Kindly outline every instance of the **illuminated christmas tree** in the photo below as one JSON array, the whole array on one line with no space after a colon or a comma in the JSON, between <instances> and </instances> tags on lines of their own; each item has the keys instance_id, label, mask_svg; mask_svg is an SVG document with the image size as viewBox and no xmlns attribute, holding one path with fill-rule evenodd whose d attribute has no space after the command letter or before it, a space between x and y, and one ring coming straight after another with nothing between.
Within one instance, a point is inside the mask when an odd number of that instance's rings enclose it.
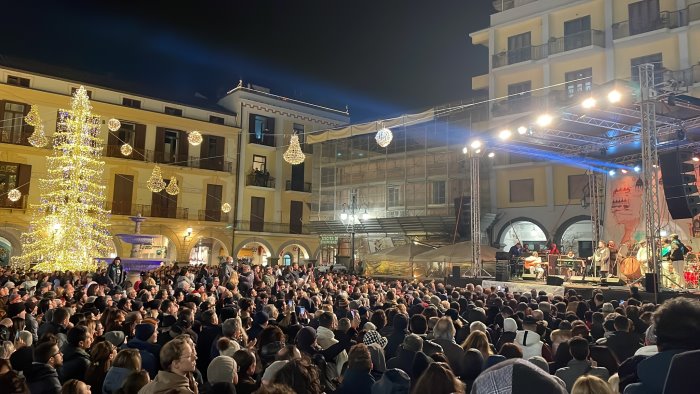
<instances>
[{"instance_id":1,"label":"illuminated christmas tree","mask_svg":"<svg viewBox=\"0 0 700 394\"><path fill-rule=\"evenodd\" d=\"M47 176L39 181L40 203L31 206L32 216L29 232L22 234L23 255L13 258L13 267L27 268L33 263L37 263L32 269L45 272L58 271L93 271L97 268L94 258L107 256L109 251L108 212L104 208L105 198L104 163L101 159L103 144L99 137L100 117L91 114L91 106L86 90L81 86L71 98L71 110L59 110L59 117L53 141L53 155L47 158Z\"/></svg>"}]
</instances>

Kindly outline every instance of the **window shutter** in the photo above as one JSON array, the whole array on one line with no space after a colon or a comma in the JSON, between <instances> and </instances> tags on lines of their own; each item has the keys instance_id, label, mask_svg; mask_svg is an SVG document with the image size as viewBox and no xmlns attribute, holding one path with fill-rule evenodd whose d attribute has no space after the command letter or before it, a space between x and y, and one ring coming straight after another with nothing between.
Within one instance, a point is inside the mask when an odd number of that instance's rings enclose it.
<instances>
[{"instance_id":1,"label":"window shutter","mask_svg":"<svg viewBox=\"0 0 700 394\"><path fill-rule=\"evenodd\" d=\"M188 162L189 158L188 156L189 152L189 144L187 136L187 132L183 131L179 131L178 145L178 161L177 165L184 166L188 166Z\"/></svg>"},{"instance_id":2,"label":"window shutter","mask_svg":"<svg viewBox=\"0 0 700 394\"><path fill-rule=\"evenodd\" d=\"M164 162L163 158L164 154L164 150L163 149L164 145L165 129L161 127L156 127L156 138L154 150L155 153L154 158L154 163L160 163Z\"/></svg>"}]
</instances>

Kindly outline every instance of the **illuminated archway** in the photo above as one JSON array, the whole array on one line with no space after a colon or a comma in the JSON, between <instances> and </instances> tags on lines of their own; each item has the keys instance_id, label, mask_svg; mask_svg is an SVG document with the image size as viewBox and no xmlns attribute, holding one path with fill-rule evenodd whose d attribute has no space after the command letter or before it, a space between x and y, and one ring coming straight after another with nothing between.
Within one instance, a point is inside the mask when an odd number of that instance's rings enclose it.
<instances>
[{"instance_id":1,"label":"illuminated archway","mask_svg":"<svg viewBox=\"0 0 700 394\"><path fill-rule=\"evenodd\" d=\"M11 242L4 237L0 237L0 266L5 266L9 265L10 258L12 254L13 247Z\"/></svg>"},{"instance_id":2,"label":"illuminated archway","mask_svg":"<svg viewBox=\"0 0 700 394\"><path fill-rule=\"evenodd\" d=\"M266 266L268 263L268 258L272 257L272 247L264 240L257 238L251 238L239 243L234 252L238 261L247 263L253 265L261 265Z\"/></svg>"},{"instance_id":3,"label":"illuminated archway","mask_svg":"<svg viewBox=\"0 0 700 394\"><path fill-rule=\"evenodd\" d=\"M188 256L190 264L197 265L217 265L228 256L228 250L224 242L216 238L210 237L202 237L191 247Z\"/></svg>"},{"instance_id":4,"label":"illuminated archway","mask_svg":"<svg viewBox=\"0 0 700 394\"><path fill-rule=\"evenodd\" d=\"M502 250L507 251L514 245L519 242L524 245L527 245L530 250L539 250L546 246L548 236L544 227L532 219L526 218L519 218L510 222L501 229L499 236L499 242L502 246Z\"/></svg>"},{"instance_id":5,"label":"illuminated archway","mask_svg":"<svg viewBox=\"0 0 700 394\"><path fill-rule=\"evenodd\" d=\"M310 259L310 255L308 247L302 243L297 241L288 241L281 246L278 253L282 264L288 265L296 263L300 264L304 264L306 259ZM285 264L288 262L290 264Z\"/></svg>"}]
</instances>

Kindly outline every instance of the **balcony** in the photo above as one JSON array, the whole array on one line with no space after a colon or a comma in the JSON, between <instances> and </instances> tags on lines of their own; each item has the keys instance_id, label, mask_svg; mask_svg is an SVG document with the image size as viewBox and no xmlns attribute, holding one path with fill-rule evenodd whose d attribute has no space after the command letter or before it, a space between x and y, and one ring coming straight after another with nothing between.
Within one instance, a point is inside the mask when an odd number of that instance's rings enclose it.
<instances>
[{"instance_id":1,"label":"balcony","mask_svg":"<svg viewBox=\"0 0 700 394\"><path fill-rule=\"evenodd\" d=\"M291 228L289 223L265 222L235 221L235 231L241 231L264 232L271 233L294 234L310 234L310 230L307 225L295 226L295 228Z\"/></svg>"},{"instance_id":2,"label":"balcony","mask_svg":"<svg viewBox=\"0 0 700 394\"><path fill-rule=\"evenodd\" d=\"M662 29L672 29L688 25L689 19L689 12L691 8L696 8L697 3L685 9L674 11L665 11L659 13L658 18L647 21L641 21L629 20L616 23L612 25L613 35L614 40L657 30ZM700 10L693 10L696 17L700 17Z\"/></svg>"},{"instance_id":3,"label":"balcony","mask_svg":"<svg viewBox=\"0 0 700 394\"><path fill-rule=\"evenodd\" d=\"M10 200L2 193L4 195L0 199L0 209L11 209L26 210L27 206L28 195L23 194L19 200L14 202Z\"/></svg>"},{"instance_id":4,"label":"balcony","mask_svg":"<svg viewBox=\"0 0 700 394\"><path fill-rule=\"evenodd\" d=\"M109 202L106 205L106 209L112 211L112 215L123 215L136 216L140 213L143 217L153 217L177 219L181 219L185 220L189 219L189 209L187 208L154 206L141 204L121 204Z\"/></svg>"},{"instance_id":5,"label":"balcony","mask_svg":"<svg viewBox=\"0 0 700 394\"><path fill-rule=\"evenodd\" d=\"M214 158L201 158L196 156L176 155L171 158L163 152L156 152L141 148L133 148L133 152L128 156L124 156L121 152L121 145L107 145L105 151L105 155L109 157L147 162L151 163L156 162L160 164L168 164L194 168L204 169L233 173L233 163L220 157Z\"/></svg>"},{"instance_id":6,"label":"balcony","mask_svg":"<svg viewBox=\"0 0 700 394\"><path fill-rule=\"evenodd\" d=\"M498 101L493 104L492 111L493 116L505 116L517 114L525 112L535 111L539 109L550 108L557 108L562 105L563 101L567 100L563 95L563 91L553 91L549 94L540 96L524 96L520 97L514 96L504 100Z\"/></svg>"},{"instance_id":7,"label":"balcony","mask_svg":"<svg viewBox=\"0 0 700 394\"><path fill-rule=\"evenodd\" d=\"M261 172L254 172L246 175L246 186L255 186L269 188L275 189L275 179L269 176L269 173L266 174Z\"/></svg>"},{"instance_id":8,"label":"balcony","mask_svg":"<svg viewBox=\"0 0 700 394\"><path fill-rule=\"evenodd\" d=\"M495 7L496 12L501 12L521 6L527 4L537 1L538 0L495 0L492 2L494 9Z\"/></svg>"},{"instance_id":9,"label":"balcony","mask_svg":"<svg viewBox=\"0 0 700 394\"><path fill-rule=\"evenodd\" d=\"M225 223L229 221L229 214L223 212L219 209L220 210L198 210L198 220L202 221L221 222Z\"/></svg>"},{"instance_id":10,"label":"balcony","mask_svg":"<svg viewBox=\"0 0 700 394\"><path fill-rule=\"evenodd\" d=\"M663 76L663 81L668 83L678 89L685 91L696 83L700 83L700 65L697 64L687 69L681 70L672 70L664 69L662 70Z\"/></svg>"},{"instance_id":11,"label":"balcony","mask_svg":"<svg viewBox=\"0 0 700 394\"><path fill-rule=\"evenodd\" d=\"M585 47L593 46L605 47L605 32L597 30L588 30L574 34L556 38L552 37L548 43L540 45L527 47L501 52L492 56L492 68L497 68L532 60L539 60L547 58L549 56Z\"/></svg>"},{"instance_id":12,"label":"balcony","mask_svg":"<svg viewBox=\"0 0 700 394\"><path fill-rule=\"evenodd\" d=\"M285 190L288 191L296 191L300 192L311 193L312 184L309 182L305 182L303 183L303 187L294 187L292 186L292 182L291 180L287 180L285 184Z\"/></svg>"}]
</instances>

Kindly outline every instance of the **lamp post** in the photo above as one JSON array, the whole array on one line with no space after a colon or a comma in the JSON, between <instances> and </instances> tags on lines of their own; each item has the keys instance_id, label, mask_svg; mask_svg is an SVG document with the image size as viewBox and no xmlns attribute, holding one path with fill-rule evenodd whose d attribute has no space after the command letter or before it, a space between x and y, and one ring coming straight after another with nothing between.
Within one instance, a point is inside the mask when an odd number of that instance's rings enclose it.
<instances>
[{"instance_id":1,"label":"lamp post","mask_svg":"<svg viewBox=\"0 0 700 394\"><path fill-rule=\"evenodd\" d=\"M351 235L350 268L351 272L355 272L355 223L361 221L357 214L359 210L357 203L357 189L352 189L350 203L351 204L343 203L343 210L340 216L342 221L345 223L349 230ZM362 220L367 220L369 216L365 207L364 213L362 215Z\"/></svg>"}]
</instances>

